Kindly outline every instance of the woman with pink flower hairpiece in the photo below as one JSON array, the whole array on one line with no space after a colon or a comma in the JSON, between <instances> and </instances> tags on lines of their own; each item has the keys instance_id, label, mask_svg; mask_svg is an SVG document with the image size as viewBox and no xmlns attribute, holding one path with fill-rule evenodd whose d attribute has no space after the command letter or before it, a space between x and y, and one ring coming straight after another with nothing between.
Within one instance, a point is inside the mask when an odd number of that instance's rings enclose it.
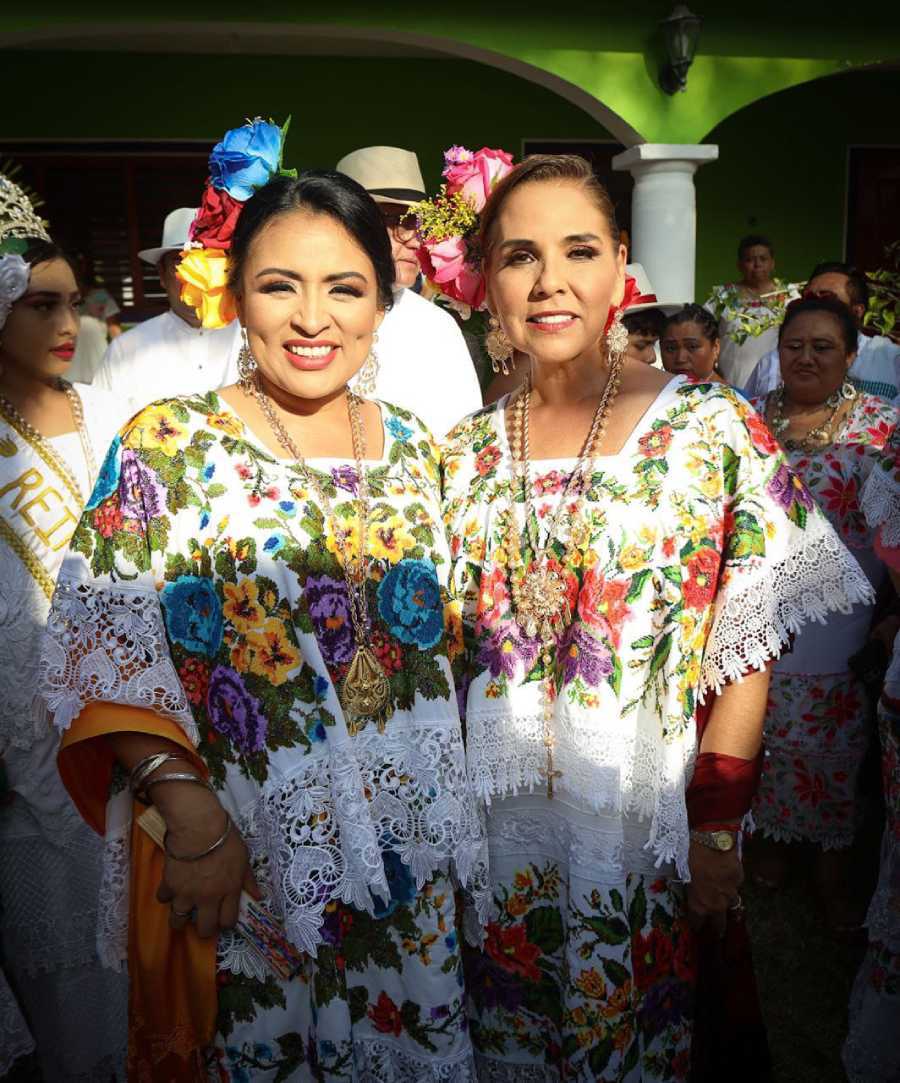
<instances>
[{"instance_id":1,"label":"woman with pink flower hairpiece","mask_svg":"<svg viewBox=\"0 0 900 1083\"><path fill-rule=\"evenodd\" d=\"M486 303L507 343L531 362L523 387L461 423L443 445L445 523L451 543L451 590L463 609L464 649L454 667L465 716L469 777L486 805L493 911L483 946L466 949L470 1020L482 1081L542 1083L566 1079L635 1083L685 1080L691 1068L695 970L693 926L724 930L729 909L740 907L740 832L756 786L769 666L802 624L870 596L868 581L799 483L784 487L785 460L748 404L724 384L691 383L624 357L625 255L608 195L583 159L572 156L533 156L495 184L480 216L477 236Z\"/></svg>"}]
</instances>

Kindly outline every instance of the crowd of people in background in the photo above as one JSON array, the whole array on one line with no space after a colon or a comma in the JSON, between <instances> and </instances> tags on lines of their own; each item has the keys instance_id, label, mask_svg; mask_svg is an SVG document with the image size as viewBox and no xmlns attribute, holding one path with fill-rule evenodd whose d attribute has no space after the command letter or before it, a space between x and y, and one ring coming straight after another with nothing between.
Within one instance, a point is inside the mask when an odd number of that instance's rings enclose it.
<instances>
[{"instance_id":1,"label":"crowd of people in background","mask_svg":"<svg viewBox=\"0 0 900 1083\"><path fill-rule=\"evenodd\" d=\"M812 852L819 907L832 937L869 944L850 1003L844 1065L852 1083L900 1080L900 767L900 605L900 344L866 330L867 277L843 261L818 262L804 282L777 278L773 242L755 233L737 245L738 280L715 286L705 303L656 296L642 266L627 262L609 196L583 160L537 155L494 176L475 226L490 343L423 273L416 208L428 196L415 153L387 146L349 152L332 170L260 174L243 194L215 157L202 208L172 208L157 246L138 254L158 271L167 310L126 328L115 300L60 249L17 186L0 177L0 743L5 779L0 826L0 1077L31 1056L43 1080L481 1080L489 1082L723 1080L695 1000L702 942L742 922L742 868L775 901L800 850ZM184 286L182 254L201 246L214 200L234 316L213 327ZM859 778L873 749L883 766L884 833L875 895L863 897L852 871L864 807ZM740 1078L770 1079L763 1054Z\"/></svg>"}]
</instances>

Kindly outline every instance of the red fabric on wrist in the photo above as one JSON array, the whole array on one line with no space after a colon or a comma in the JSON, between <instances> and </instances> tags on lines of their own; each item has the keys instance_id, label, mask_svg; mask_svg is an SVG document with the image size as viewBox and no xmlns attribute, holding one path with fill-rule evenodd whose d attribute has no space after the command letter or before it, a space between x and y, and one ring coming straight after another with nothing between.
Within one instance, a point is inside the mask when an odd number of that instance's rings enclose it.
<instances>
[{"instance_id":1,"label":"red fabric on wrist","mask_svg":"<svg viewBox=\"0 0 900 1083\"><path fill-rule=\"evenodd\" d=\"M749 810L758 785L762 767L762 750L754 759L749 760L718 753L701 753L697 759L693 776L686 794L688 820L690 827L727 820L740 820Z\"/></svg>"}]
</instances>

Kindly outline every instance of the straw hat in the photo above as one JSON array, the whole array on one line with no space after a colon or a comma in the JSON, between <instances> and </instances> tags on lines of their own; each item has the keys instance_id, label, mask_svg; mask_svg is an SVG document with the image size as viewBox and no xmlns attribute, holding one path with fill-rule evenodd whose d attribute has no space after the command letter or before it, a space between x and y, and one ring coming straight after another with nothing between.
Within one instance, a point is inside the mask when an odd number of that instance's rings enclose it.
<instances>
[{"instance_id":1,"label":"straw hat","mask_svg":"<svg viewBox=\"0 0 900 1083\"><path fill-rule=\"evenodd\" d=\"M628 315L649 309L658 309L666 316L671 315L681 310L685 302L662 300L653 300L630 305L622 313ZM638 290L641 295L655 295L649 277L640 263L635 263L625 266L626 273L635 279Z\"/></svg>"},{"instance_id":2,"label":"straw hat","mask_svg":"<svg viewBox=\"0 0 900 1083\"><path fill-rule=\"evenodd\" d=\"M164 221L161 243L159 247L141 250L137 253L141 260L156 266L164 255L169 252L182 250L189 239L189 229L197 213L198 208L178 208L167 215Z\"/></svg>"},{"instance_id":3,"label":"straw hat","mask_svg":"<svg viewBox=\"0 0 900 1083\"><path fill-rule=\"evenodd\" d=\"M374 146L357 150L343 157L337 164L336 169L355 180L379 203L406 205L426 198L425 186L416 154L400 148L385 146Z\"/></svg>"}]
</instances>

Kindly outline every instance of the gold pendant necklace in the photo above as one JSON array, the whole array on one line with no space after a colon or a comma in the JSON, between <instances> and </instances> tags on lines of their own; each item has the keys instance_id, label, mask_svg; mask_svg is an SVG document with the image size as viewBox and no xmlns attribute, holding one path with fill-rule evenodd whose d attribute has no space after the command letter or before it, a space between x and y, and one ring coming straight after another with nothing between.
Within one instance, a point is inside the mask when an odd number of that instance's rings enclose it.
<instances>
[{"instance_id":1,"label":"gold pendant necklace","mask_svg":"<svg viewBox=\"0 0 900 1083\"><path fill-rule=\"evenodd\" d=\"M772 431L788 451L801 451L807 454L814 454L825 449L833 442L838 426L838 422L842 421L858 397L858 390L849 380L845 380L841 387L822 404L830 411L828 417L820 424L812 428L800 439L783 438L783 434L790 427L790 418L785 414L786 396L784 383L768 396L766 403L766 419Z\"/></svg>"},{"instance_id":2,"label":"gold pendant necklace","mask_svg":"<svg viewBox=\"0 0 900 1083\"><path fill-rule=\"evenodd\" d=\"M579 516L570 510L570 497L581 498L588 487L596 451L602 440L621 380L622 359L618 356L611 362L608 380L600 399L579 458L562 494L556 512L551 520L544 545L539 545L536 511L533 500L534 487L529 475L530 439L531 376L527 376L514 406L512 421L513 439L512 455L513 478L517 476L523 497L526 528L532 558L526 566L523 556L520 535L516 526L514 484L510 485L509 529L506 547L510 572L511 595L516 622L528 637L539 639L542 670L543 729L542 740L546 755L547 798L552 799L554 782L562 773L554 767L553 750L555 742L552 727L556 694L554 670L559 641L572 619L565 572L573 550L583 539L576 521ZM562 558L557 561L552 553L554 542L562 542L562 534L566 536Z\"/></svg>"},{"instance_id":3,"label":"gold pendant necklace","mask_svg":"<svg viewBox=\"0 0 900 1083\"><path fill-rule=\"evenodd\" d=\"M310 468L274 410L269 398L262 389L257 371L249 388L282 447L293 457L316 494L332 524L336 541L341 552L341 567L347 588L355 648L353 657L338 690L338 695L350 735L354 736L364 728L370 720L375 721L379 733L383 733L390 714L390 685L383 668L369 646L370 626L366 588L365 546L367 537L369 496L368 482L363 466L365 443L357 396L347 388L347 403L358 481L358 507L360 538L358 556L352 553L352 531L342 529L331 502L314 471Z\"/></svg>"}]
</instances>

